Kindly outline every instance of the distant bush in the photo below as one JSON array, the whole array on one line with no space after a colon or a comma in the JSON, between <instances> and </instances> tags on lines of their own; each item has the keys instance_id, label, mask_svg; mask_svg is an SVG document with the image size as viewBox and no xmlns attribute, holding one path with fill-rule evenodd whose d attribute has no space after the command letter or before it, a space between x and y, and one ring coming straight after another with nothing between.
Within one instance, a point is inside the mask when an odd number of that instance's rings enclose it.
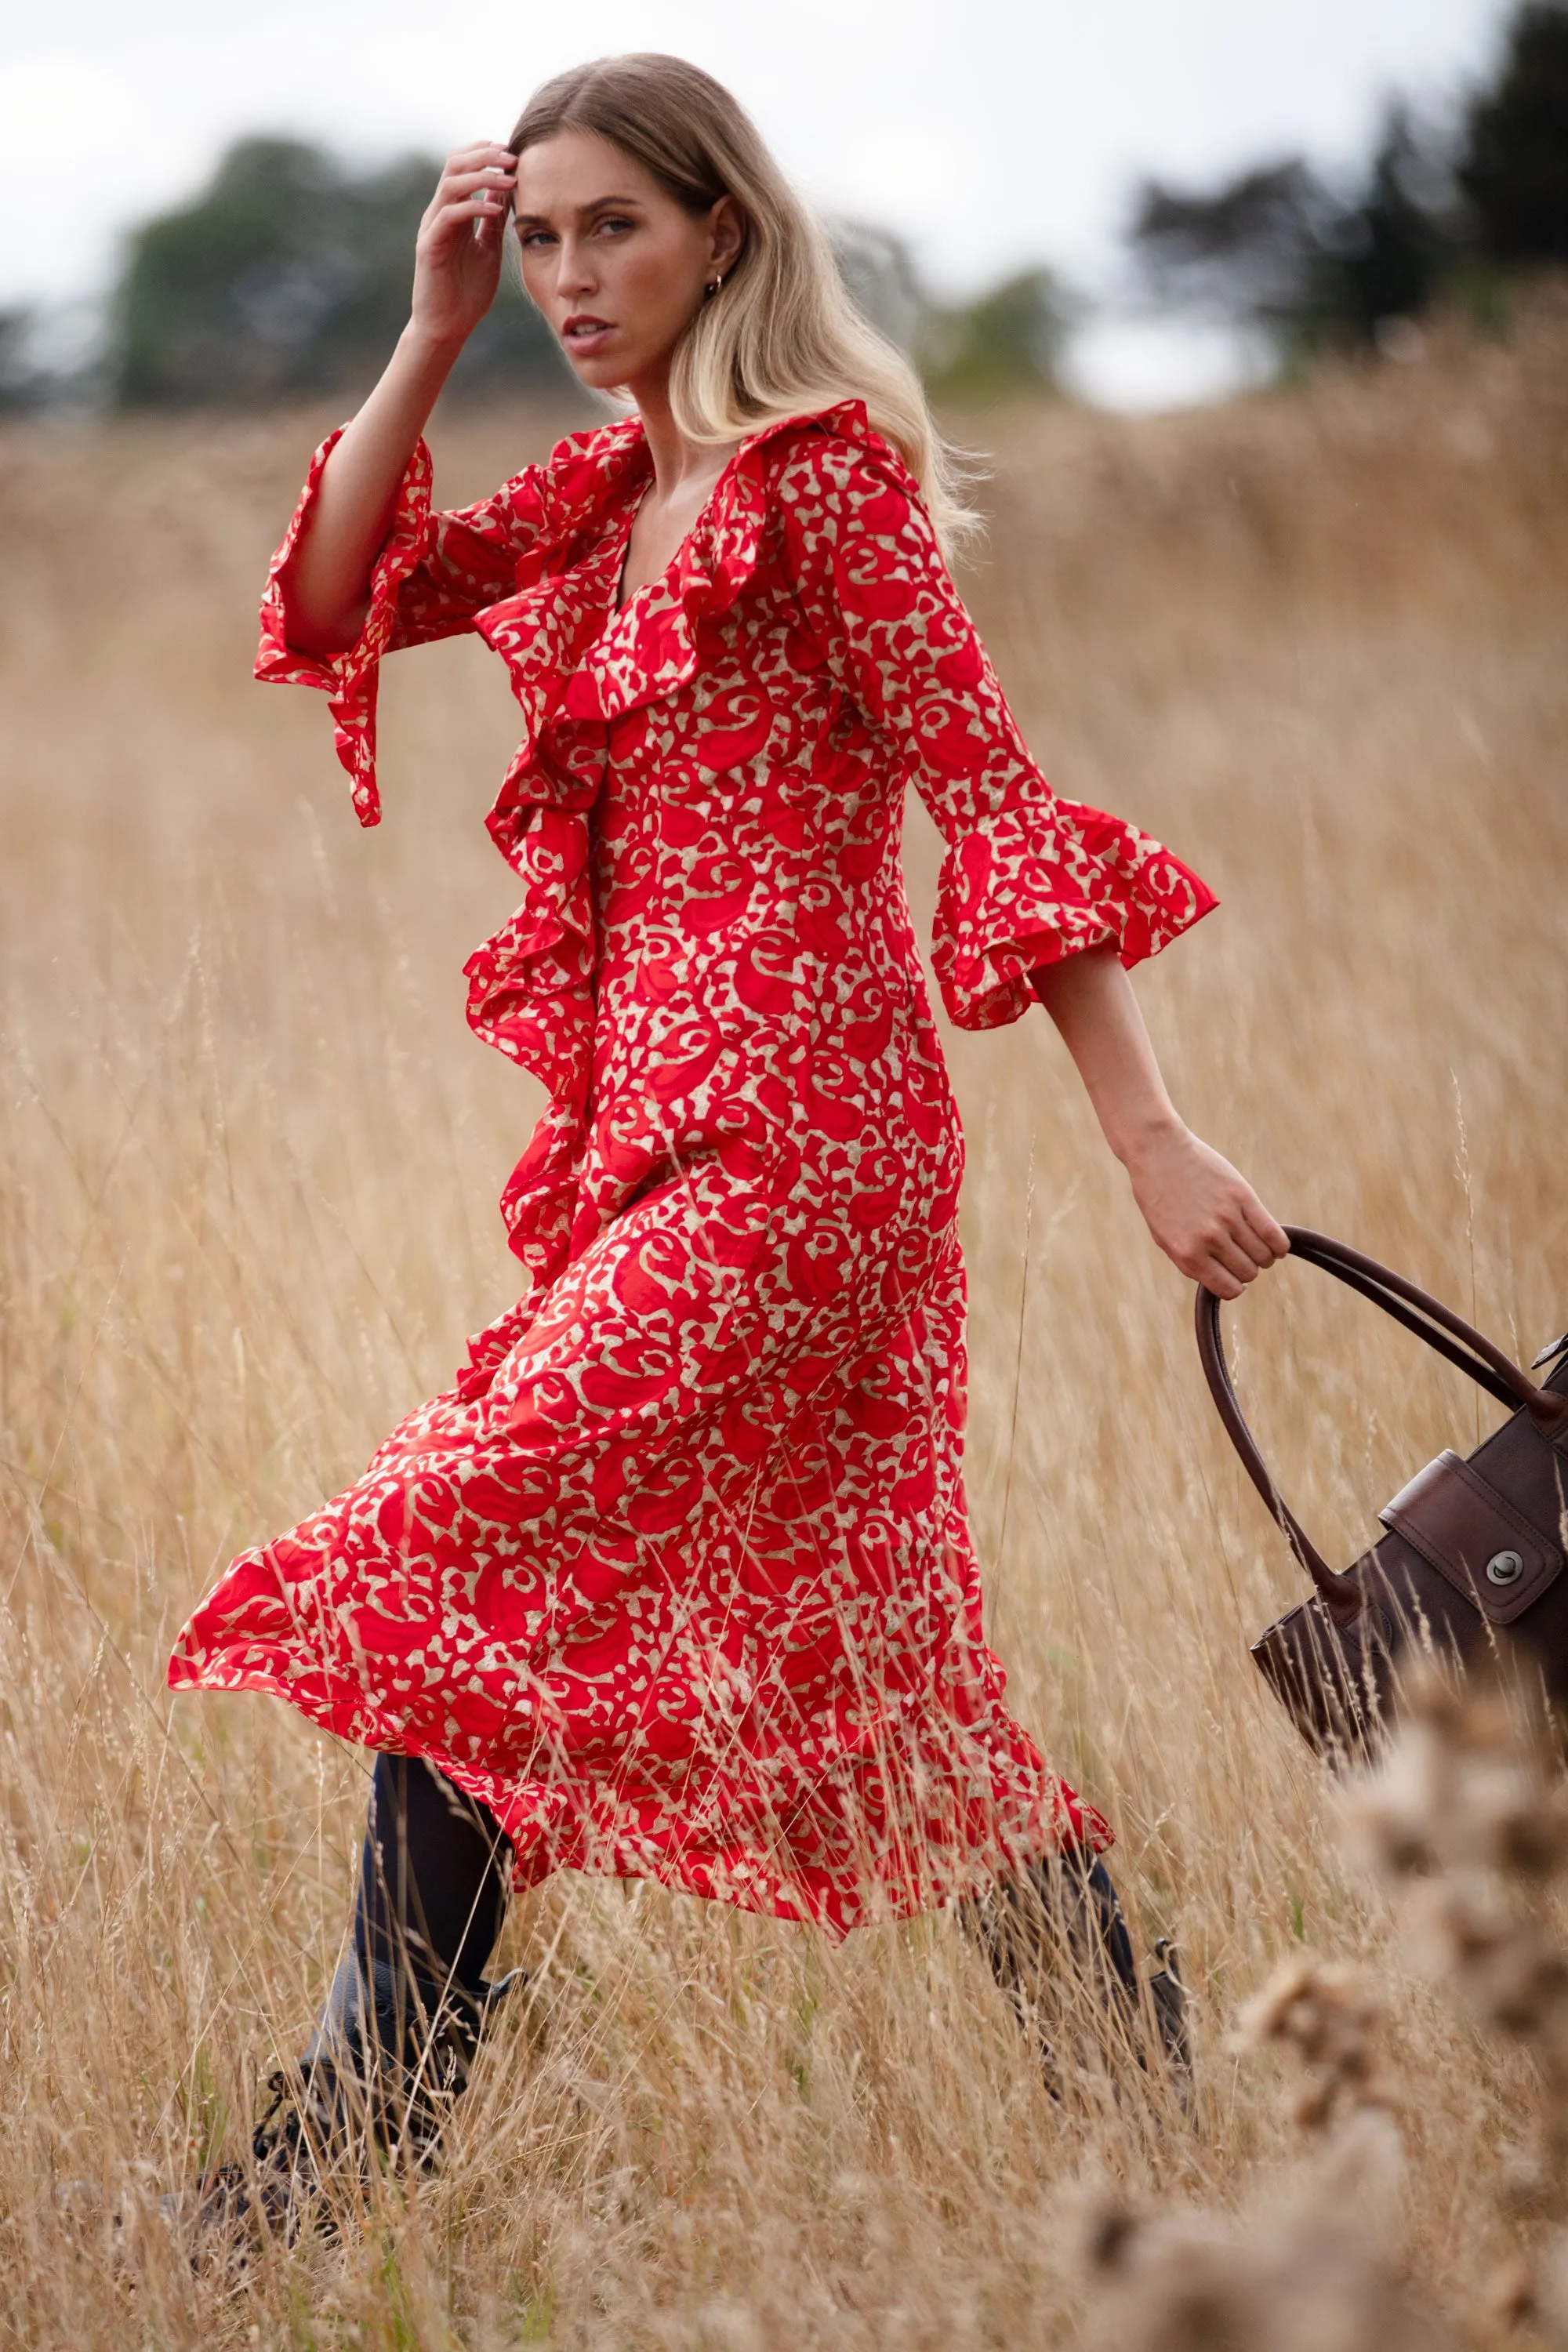
<instances>
[{"instance_id":1,"label":"distant bush","mask_svg":"<svg viewBox=\"0 0 1568 2352\"><path fill-rule=\"evenodd\" d=\"M415 234L441 170L438 162L416 155L357 173L315 145L289 139L254 137L232 146L209 184L191 203L147 223L132 238L111 314L110 368L114 394L121 405L253 404L318 393L360 394L374 381L408 316ZM451 380L458 394L521 382L561 383L565 372L553 338L519 289L504 281L497 301L468 343Z\"/></svg>"},{"instance_id":2,"label":"distant bush","mask_svg":"<svg viewBox=\"0 0 1568 2352\"><path fill-rule=\"evenodd\" d=\"M984 401L1010 394L1053 389L1068 324L1068 302L1053 272L1037 267L1008 278L964 307L928 306L919 331L918 353L929 389L939 398Z\"/></svg>"},{"instance_id":3,"label":"distant bush","mask_svg":"<svg viewBox=\"0 0 1568 2352\"><path fill-rule=\"evenodd\" d=\"M38 374L28 348L33 316L26 307L19 306L0 310L0 415L20 412L37 404Z\"/></svg>"},{"instance_id":4,"label":"distant bush","mask_svg":"<svg viewBox=\"0 0 1568 2352\"><path fill-rule=\"evenodd\" d=\"M1039 267L1009 276L965 303L943 304L929 294L905 241L890 231L852 220L840 220L832 230L836 256L850 293L864 315L914 361L929 390L938 398L981 402L1016 393L1055 389L1058 363L1069 327L1069 300L1052 271Z\"/></svg>"}]
</instances>

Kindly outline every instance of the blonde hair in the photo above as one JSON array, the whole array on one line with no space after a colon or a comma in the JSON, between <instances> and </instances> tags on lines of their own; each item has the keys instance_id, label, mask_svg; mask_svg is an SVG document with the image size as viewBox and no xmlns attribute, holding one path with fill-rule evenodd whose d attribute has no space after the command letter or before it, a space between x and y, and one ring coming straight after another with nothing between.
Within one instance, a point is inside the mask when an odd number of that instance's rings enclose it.
<instances>
[{"instance_id":1,"label":"blonde hair","mask_svg":"<svg viewBox=\"0 0 1568 2352\"><path fill-rule=\"evenodd\" d=\"M848 294L827 236L787 182L745 110L720 83L688 61L658 53L636 53L587 63L548 80L531 97L507 142L514 155L566 129L598 135L634 159L687 211L705 212L728 194L742 215L745 241L718 295L700 305L674 352L670 381L671 412L679 430L696 443L731 442L777 421L859 398L877 431L900 453L920 487L940 538L949 551L973 530L978 520L963 501L961 464L934 425L919 378L906 358L861 315Z\"/></svg>"}]
</instances>

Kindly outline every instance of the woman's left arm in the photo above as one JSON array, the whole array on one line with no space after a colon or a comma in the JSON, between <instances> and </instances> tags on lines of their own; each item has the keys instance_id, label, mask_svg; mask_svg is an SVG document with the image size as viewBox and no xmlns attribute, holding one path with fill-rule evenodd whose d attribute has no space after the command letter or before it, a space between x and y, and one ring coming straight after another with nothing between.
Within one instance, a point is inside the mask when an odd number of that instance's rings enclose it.
<instances>
[{"instance_id":1,"label":"woman's left arm","mask_svg":"<svg viewBox=\"0 0 1568 2352\"><path fill-rule=\"evenodd\" d=\"M1083 950L1033 972L1034 985L1078 1066L1109 1146L1128 1171L1135 1200L1155 1241L1184 1274L1228 1300L1289 1249L1287 1234L1238 1171L1184 1126L1171 1101L1131 986L1113 946Z\"/></svg>"}]
</instances>

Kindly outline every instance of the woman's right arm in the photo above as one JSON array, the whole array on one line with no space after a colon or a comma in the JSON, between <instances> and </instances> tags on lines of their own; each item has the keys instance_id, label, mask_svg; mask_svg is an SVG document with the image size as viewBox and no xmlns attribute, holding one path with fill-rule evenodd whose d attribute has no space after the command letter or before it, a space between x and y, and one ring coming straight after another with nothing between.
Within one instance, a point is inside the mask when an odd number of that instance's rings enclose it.
<instances>
[{"instance_id":1,"label":"woman's right arm","mask_svg":"<svg viewBox=\"0 0 1568 2352\"><path fill-rule=\"evenodd\" d=\"M509 150L484 142L449 157L416 237L411 317L378 383L333 447L321 475L312 511L279 583L284 599L289 643L303 654L331 657L355 645L368 609L372 571L391 526L401 485L442 386L468 337L489 307L497 289L517 163Z\"/></svg>"}]
</instances>

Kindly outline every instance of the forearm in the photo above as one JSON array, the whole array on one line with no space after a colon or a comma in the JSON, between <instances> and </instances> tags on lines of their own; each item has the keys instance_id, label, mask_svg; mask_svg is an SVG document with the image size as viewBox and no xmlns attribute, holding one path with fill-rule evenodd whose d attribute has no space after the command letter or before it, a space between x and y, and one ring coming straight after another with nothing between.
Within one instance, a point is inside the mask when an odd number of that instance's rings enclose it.
<instances>
[{"instance_id":1,"label":"forearm","mask_svg":"<svg viewBox=\"0 0 1568 2352\"><path fill-rule=\"evenodd\" d=\"M1110 1148L1128 1171L1135 1198L1154 1239L1184 1273L1223 1297L1234 1298L1259 1270L1288 1252L1288 1235L1239 1172L1185 1127L1172 1105L1130 982L1113 947L1081 951L1033 973L1034 984L1073 1056Z\"/></svg>"},{"instance_id":2,"label":"forearm","mask_svg":"<svg viewBox=\"0 0 1568 2352\"><path fill-rule=\"evenodd\" d=\"M1180 1130L1183 1125L1172 1103L1131 986L1113 946L1107 945L1071 955L1032 974L1036 991L1052 1018L1077 1066L1110 1150L1125 1165Z\"/></svg>"},{"instance_id":3,"label":"forearm","mask_svg":"<svg viewBox=\"0 0 1568 2352\"><path fill-rule=\"evenodd\" d=\"M283 578L289 641L302 652L330 656L353 645L367 610L372 571L390 527L404 476L461 343L443 344L421 334L411 325L405 331L383 375L331 452L321 479L316 504Z\"/></svg>"}]
</instances>

